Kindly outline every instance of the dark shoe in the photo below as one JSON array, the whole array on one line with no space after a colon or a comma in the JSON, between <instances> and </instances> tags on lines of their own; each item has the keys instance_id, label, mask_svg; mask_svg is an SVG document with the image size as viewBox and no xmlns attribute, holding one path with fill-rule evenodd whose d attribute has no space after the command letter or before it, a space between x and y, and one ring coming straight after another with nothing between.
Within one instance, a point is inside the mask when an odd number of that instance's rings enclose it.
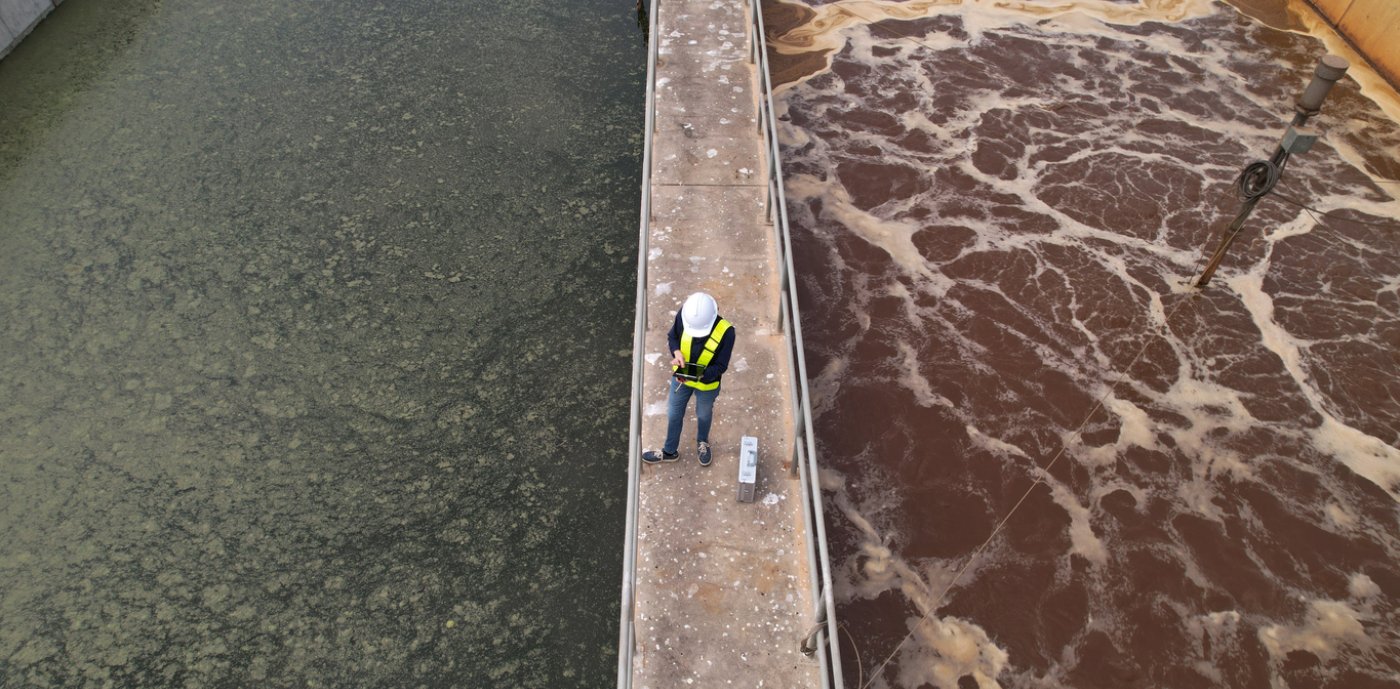
<instances>
[{"instance_id":1,"label":"dark shoe","mask_svg":"<svg viewBox=\"0 0 1400 689\"><path fill-rule=\"evenodd\" d=\"M654 451L650 450L643 453L642 458L645 463L650 464L655 464L663 462L672 462L677 461L679 457L679 453L667 453L663 451Z\"/></svg>"},{"instance_id":2,"label":"dark shoe","mask_svg":"<svg viewBox=\"0 0 1400 689\"><path fill-rule=\"evenodd\" d=\"M712 461L710 444L707 442L698 442L698 456L700 465L706 467L710 465Z\"/></svg>"}]
</instances>

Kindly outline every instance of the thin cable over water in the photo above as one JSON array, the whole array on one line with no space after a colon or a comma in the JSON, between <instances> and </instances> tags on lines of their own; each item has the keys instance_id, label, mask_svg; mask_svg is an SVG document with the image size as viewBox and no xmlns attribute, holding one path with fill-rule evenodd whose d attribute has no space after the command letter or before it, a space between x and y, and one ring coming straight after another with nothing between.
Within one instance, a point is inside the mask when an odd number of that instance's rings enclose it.
<instances>
[{"instance_id":1,"label":"thin cable over water","mask_svg":"<svg viewBox=\"0 0 1400 689\"><path fill-rule=\"evenodd\" d=\"M838 629L845 634L850 643L856 659L858 671L858 687L862 686L863 678L863 664L858 647L855 643L854 637L844 623L838 623Z\"/></svg>"},{"instance_id":2,"label":"thin cable over water","mask_svg":"<svg viewBox=\"0 0 1400 689\"><path fill-rule=\"evenodd\" d=\"M1371 226L1394 230L1400 225L1400 221L1370 221L1338 215L1336 211L1325 212L1280 192L1275 192L1275 196L1283 201L1306 211L1321 225L1321 217L1366 226ZM1351 211L1359 214L1364 211Z\"/></svg>"},{"instance_id":3,"label":"thin cable over water","mask_svg":"<svg viewBox=\"0 0 1400 689\"><path fill-rule=\"evenodd\" d=\"M867 689L875 680L907 641L913 636L914 632L940 608L940 603L983 553L1029 496L1033 490L1044 482L1042 476L1047 475L1065 453L1070 443L1081 435L1088 422L1101 410L1108 397L1116 392L1154 341L1149 336L1130 363L1122 370L1122 374L1096 401L1066 442L1061 443L1060 449L1043 468L1023 494L997 524L993 530L946 585L937 598L931 601L925 613L912 627L883 661L874 668L869 682L858 685L859 689ZM1184 305L1193 302L1201 293L1193 292L1175 304L1163 318L1162 327L1168 327L1176 314Z\"/></svg>"}]
</instances>

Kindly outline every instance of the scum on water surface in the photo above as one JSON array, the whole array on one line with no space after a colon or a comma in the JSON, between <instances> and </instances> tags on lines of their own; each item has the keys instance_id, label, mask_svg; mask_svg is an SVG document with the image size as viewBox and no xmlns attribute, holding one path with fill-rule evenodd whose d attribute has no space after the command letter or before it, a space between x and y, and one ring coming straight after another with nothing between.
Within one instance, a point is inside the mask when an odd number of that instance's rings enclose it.
<instances>
[{"instance_id":1,"label":"scum on water surface","mask_svg":"<svg viewBox=\"0 0 1400 689\"><path fill-rule=\"evenodd\" d=\"M1339 44L1276 29L1318 29L1283 3L1248 2L1269 25L1204 0L1062 3L813 1L778 4L776 65L789 85L780 96L784 164L821 450L840 511L834 526L841 616L866 663L846 673L875 687L1392 686L1400 638L1392 600L1399 590L1400 407L1393 392L1400 383L1400 261L1396 260L1400 132L1389 97L1358 62L1322 112L1327 142L1290 166L1283 187L1326 215L1281 202L1261 207L1218 288L1196 293L1188 285L1233 203L1227 186L1242 165L1271 149L1318 54Z\"/></svg>"},{"instance_id":2,"label":"scum on water surface","mask_svg":"<svg viewBox=\"0 0 1400 689\"><path fill-rule=\"evenodd\" d=\"M0 522L0 683L6 686L599 686L613 676L619 554L595 544L620 541L631 305L644 61L629 3L589 1L334 3L68 0L0 65Z\"/></svg>"}]
</instances>

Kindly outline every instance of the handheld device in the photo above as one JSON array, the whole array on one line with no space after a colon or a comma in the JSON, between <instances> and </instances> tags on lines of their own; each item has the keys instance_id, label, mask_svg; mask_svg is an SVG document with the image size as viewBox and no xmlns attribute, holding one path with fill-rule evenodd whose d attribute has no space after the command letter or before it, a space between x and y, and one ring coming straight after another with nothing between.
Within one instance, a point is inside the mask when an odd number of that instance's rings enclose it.
<instances>
[{"instance_id":1,"label":"handheld device","mask_svg":"<svg viewBox=\"0 0 1400 689\"><path fill-rule=\"evenodd\" d=\"M694 381L698 381L703 373L705 366L693 363L687 363L673 371L674 376L683 380Z\"/></svg>"}]
</instances>

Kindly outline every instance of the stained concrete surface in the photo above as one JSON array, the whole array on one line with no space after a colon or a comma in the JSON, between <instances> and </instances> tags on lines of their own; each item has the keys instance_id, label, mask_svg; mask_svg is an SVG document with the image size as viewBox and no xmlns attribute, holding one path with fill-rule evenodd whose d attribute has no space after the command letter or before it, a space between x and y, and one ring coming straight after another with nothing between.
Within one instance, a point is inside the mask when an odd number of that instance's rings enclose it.
<instances>
[{"instance_id":1,"label":"stained concrete surface","mask_svg":"<svg viewBox=\"0 0 1400 689\"><path fill-rule=\"evenodd\" d=\"M658 19L659 54L648 267L647 367L644 378L642 440L647 447L660 448L666 432L665 404L669 374L666 336L676 310L690 292L708 291L737 330L735 351L716 403L711 440L716 455L712 467L700 467L696 460L693 404L681 439L681 461L643 468L639 499L634 686L656 689L689 686L816 686L818 664L800 654L798 642L814 621L799 488L786 469L792 453L789 376L779 324L775 229L766 222L764 171L759 154L761 144L742 0L661 0ZM742 435L756 436L761 444L756 502L737 503L738 449Z\"/></svg>"}]
</instances>

